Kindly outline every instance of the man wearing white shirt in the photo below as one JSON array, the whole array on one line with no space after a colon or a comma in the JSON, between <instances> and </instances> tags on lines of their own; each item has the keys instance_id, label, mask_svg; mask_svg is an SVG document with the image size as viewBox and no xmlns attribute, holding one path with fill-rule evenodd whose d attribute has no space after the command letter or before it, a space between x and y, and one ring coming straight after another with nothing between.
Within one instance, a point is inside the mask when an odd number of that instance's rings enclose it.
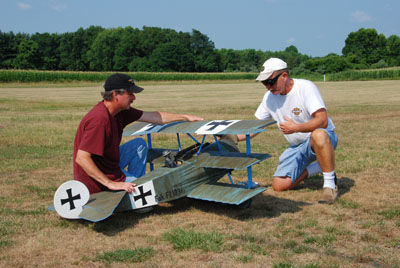
<instances>
[{"instance_id":1,"label":"man wearing white shirt","mask_svg":"<svg viewBox=\"0 0 400 268\"><path fill-rule=\"evenodd\" d=\"M268 90L265 95L255 114L257 119L262 120L273 118L290 144L280 157L278 167L274 174L272 187L276 191L282 191L292 189L307 177L322 171L324 178L323 192L320 203L333 203L337 199L338 191L334 167L335 161L334 153L337 143L337 136L334 131L335 126L327 115L326 107L318 89L312 82L307 80L290 78L286 62L276 58L270 58L264 63L261 71L256 80L261 82ZM240 135L238 140L244 140L244 136Z\"/></svg>"}]
</instances>

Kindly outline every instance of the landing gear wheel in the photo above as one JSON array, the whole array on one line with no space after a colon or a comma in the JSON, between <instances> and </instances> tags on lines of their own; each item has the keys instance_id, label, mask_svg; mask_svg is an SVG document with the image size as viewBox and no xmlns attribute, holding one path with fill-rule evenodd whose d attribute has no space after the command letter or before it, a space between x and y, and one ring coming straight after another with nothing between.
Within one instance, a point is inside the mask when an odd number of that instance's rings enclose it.
<instances>
[{"instance_id":1,"label":"landing gear wheel","mask_svg":"<svg viewBox=\"0 0 400 268\"><path fill-rule=\"evenodd\" d=\"M238 205L238 208L241 209L247 209L251 206L252 202L252 199L249 199L244 202Z\"/></svg>"}]
</instances>

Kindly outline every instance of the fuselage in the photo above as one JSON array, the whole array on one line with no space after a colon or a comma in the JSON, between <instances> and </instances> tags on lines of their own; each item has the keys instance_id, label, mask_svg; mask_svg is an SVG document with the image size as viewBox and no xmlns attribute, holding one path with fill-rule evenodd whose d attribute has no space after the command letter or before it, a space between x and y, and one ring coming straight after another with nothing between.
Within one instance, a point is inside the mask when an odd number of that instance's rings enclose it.
<instances>
[{"instance_id":1,"label":"fuselage","mask_svg":"<svg viewBox=\"0 0 400 268\"><path fill-rule=\"evenodd\" d=\"M188 159L180 163L175 167L160 167L142 177L134 182L138 185L147 182L151 180L153 183L155 192L155 196L157 203L168 202L186 196L195 188L201 184L208 182L213 182L217 181L227 174L231 170L227 169L207 168L196 166L198 155L194 154ZM235 144L230 140L221 139L219 142L219 147L217 143L213 143L209 145L202 150L202 153L213 151L238 152L239 151Z\"/></svg>"}]
</instances>

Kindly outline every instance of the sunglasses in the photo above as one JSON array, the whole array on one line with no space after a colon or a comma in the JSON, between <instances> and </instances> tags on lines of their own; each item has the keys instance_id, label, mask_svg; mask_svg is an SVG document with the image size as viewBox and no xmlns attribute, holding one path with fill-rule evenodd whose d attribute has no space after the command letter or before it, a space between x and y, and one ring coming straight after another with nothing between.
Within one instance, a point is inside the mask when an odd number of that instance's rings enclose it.
<instances>
[{"instance_id":1,"label":"sunglasses","mask_svg":"<svg viewBox=\"0 0 400 268\"><path fill-rule=\"evenodd\" d=\"M125 89L125 93L130 96L134 96L134 93L130 92L126 90Z\"/></svg>"},{"instance_id":2,"label":"sunglasses","mask_svg":"<svg viewBox=\"0 0 400 268\"><path fill-rule=\"evenodd\" d=\"M261 81L263 85L268 86L268 85L272 87L275 84L282 73L279 74L275 77L274 78Z\"/></svg>"}]
</instances>

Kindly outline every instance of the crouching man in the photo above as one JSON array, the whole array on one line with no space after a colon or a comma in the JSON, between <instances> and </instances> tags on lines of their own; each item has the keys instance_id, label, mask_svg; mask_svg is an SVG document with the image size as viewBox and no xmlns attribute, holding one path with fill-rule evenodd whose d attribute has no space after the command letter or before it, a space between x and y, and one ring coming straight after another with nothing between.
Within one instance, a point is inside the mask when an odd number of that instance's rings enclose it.
<instances>
[{"instance_id":1,"label":"crouching man","mask_svg":"<svg viewBox=\"0 0 400 268\"><path fill-rule=\"evenodd\" d=\"M175 121L201 121L204 119L195 115L176 114L164 112L148 112L133 108L131 105L136 98L135 94L141 92L143 88L136 86L131 77L125 74L116 73L107 78L104 85L103 100L93 107L84 117L80 123L75 137L73 159L74 179L80 181L86 185L90 193L94 193L106 190L124 190L130 193L134 192L134 180L145 174L147 151L147 147L145 141L140 138L135 139L124 144L120 147L123 130L127 125L135 121L146 122L156 124L163 124Z\"/></svg>"},{"instance_id":2,"label":"crouching man","mask_svg":"<svg viewBox=\"0 0 400 268\"><path fill-rule=\"evenodd\" d=\"M307 177L322 171L324 179L323 192L320 203L332 203L338 198L338 191L336 175L334 168L335 162L334 151L337 145L338 139L334 131L334 125L328 116L325 104L317 87L312 82L307 80L290 78L286 62L276 58L270 58L264 63L261 71L256 80L261 82L268 90L265 95L255 114L257 119L262 120L273 118L290 145L282 154L279 159L279 163L274 175L272 187L276 191L282 191L294 188ZM245 135L238 135L239 140L245 140Z\"/></svg>"}]
</instances>

